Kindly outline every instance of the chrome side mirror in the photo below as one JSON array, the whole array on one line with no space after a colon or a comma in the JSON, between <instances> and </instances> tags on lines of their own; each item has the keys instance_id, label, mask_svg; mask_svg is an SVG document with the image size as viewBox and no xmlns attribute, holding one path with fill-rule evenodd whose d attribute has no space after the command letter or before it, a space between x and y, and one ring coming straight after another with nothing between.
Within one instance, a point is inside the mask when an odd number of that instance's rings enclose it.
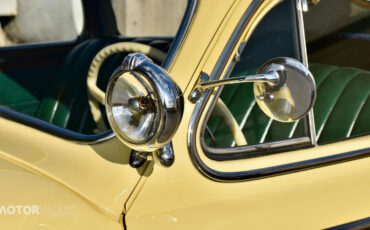
<instances>
[{"instance_id":1,"label":"chrome side mirror","mask_svg":"<svg viewBox=\"0 0 370 230\"><path fill-rule=\"evenodd\" d=\"M205 90L218 86L241 83L254 82L254 92L255 98L259 106L264 112L268 116L275 120L283 122L290 122L295 121L305 116L313 106L316 98L316 87L314 79L307 67L297 60L290 58L283 57L279 58L274 58L263 65L259 70L257 75L244 76L226 79L225 80L205 81L198 84L191 95L199 95Z\"/></svg>"},{"instance_id":2,"label":"chrome side mirror","mask_svg":"<svg viewBox=\"0 0 370 230\"><path fill-rule=\"evenodd\" d=\"M260 107L269 117L282 122L291 122L299 119L305 116L313 106L316 98L316 87L314 79L311 73L305 65L294 59L288 58L277 58L271 60L263 65L258 72L259 74L273 73L277 74L279 80L275 83L271 82L254 82L254 92L256 101Z\"/></svg>"},{"instance_id":3,"label":"chrome side mirror","mask_svg":"<svg viewBox=\"0 0 370 230\"><path fill-rule=\"evenodd\" d=\"M172 148L170 142L180 123L183 112L183 100L182 93L175 83L171 79L165 70L155 64L148 58L144 55L139 53L130 53L123 61L122 65L115 70L108 84L105 99L107 116L110 126L119 139L126 145L134 150L146 153L155 152L159 157L159 162L163 163L162 165L168 166L172 164L174 158Z\"/></svg>"}]
</instances>

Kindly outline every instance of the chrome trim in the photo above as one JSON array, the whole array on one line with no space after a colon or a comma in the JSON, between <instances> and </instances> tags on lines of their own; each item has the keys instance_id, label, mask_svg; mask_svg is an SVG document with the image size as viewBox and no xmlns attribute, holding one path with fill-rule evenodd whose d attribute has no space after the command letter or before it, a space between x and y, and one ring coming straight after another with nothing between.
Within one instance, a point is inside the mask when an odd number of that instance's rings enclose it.
<instances>
[{"instance_id":1,"label":"chrome trim","mask_svg":"<svg viewBox=\"0 0 370 230\"><path fill-rule=\"evenodd\" d=\"M68 140L83 144L98 143L111 139L114 135L113 131L111 130L98 134L90 135L82 134L60 127L48 122L39 119L19 112L10 109L0 105L0 117L6 119L37 129L41 131L46 132L58 137Z\"/></svg>"},{"instance_id":2,"label":"chrome trim","mask_svg":"<svg viewBox=\"0 0 370 230\"><path fill-rule=\"evenodd\" d=\"M353 221L343 224L338 225L333 227L326 228L323 230L361 230L370 229L370 217L369 217L362 219Z\"/></svg>"},{"instance_id":3,"label":"chrome trim","mask_svg":"<svg viewBox=\"0 0 370 230\"><path fill-rule=\"evenodd\" d=\"M308 61L306 45L305 33L303 17L302 6L302 0L296 0L297 18L298 24L298 28L300 44L301 57L303 64L305 64L308 69ZM311 110L308 114L308 121L310 140L311 138L311 144L315 146L317 145L317 140L315 126L314 116L313 109L311 109Z\"/></svg>"},{"instance_id":4,"label":"chrome trim","mask_svg":"<svg viewBox=\"0 0 370 230\"><path fill-rule=\"evenodd\" d=\"M168 70L176 55L187 33L189 27L191 23L196 10L198 4L198 0L188 0L188 4L181 23L179 27L178 31L172 44L166 56L166 57L161 66L166 70Z\"/></svg>"},{"instance_id":5,"label":"chrome trim","mask_svg":"<svg viewBox=\"0 0 370 230\"><path fill-rule=\"evenodd\" d=\"M168 167L172 166L175 160L174 150L173 149L172 142L171 142L167 144L153 153L154 160L159 163L159 165L163 166L164 167Z\"/></svg>"},{"instance_id":6,"label":"chrome trim","mask_svg":"<svg viewBox=\"0 0 370 230\"><path fill-rule=\"evenodd\" d=\"M152 60L145 55L140 53L130 53L126 56L125 56L122 62L122 66L124 70L129 71L133 70L138 66L147 61L153 62L152 61Z\"/></svg>"},{"instance_id":7,"label":"chrome trim","mask_svg":"<svg viewBox=\"0 0 370 230\"><path fill-rule=\"evenodd\" d=\"M211 92L207 91L202 94L198 100L192 115L190 122L188 131L187 140L189 154L195 166L200 172L208 177L212 177L213 173L207 173L214 171L217 173L218 171L208 168L200 158L197 151L196 142L196 134L200 117L203 110L205 106L205 102L210 98ZM248 8L238 23L225 47L222 52L216 64L214 69L211 74L210 79L215 81L221 74L223 69L224 69L228 59L232 53L233 50L247 24L255 11L264 0L253 0ZM227 70L226 75L228 76L235 65L236 62L232 61ZM221 86L216 92L214 98L218 98L223 87ZM239 47L240 53L244 48L246 43L241 43L244 47ZM208 118L212 109L211 106L206 115Z\"/></svg>"},{"instance_id":8,"label":"chrome trim","mask_svg":"<svg viewBox=\"0 0 370 230\"><path fill-rule=\"evenodd\" d=\"M312 167L319 167L330 163L370 156L370 149L361 150L357 151L309 160L271 167L253 170L234 172L224 172L215 170L207 166L202 160L197 151L196 134L199 127L199 120L207 102L211 95L211 91L205 91L200 97L191 116L187 138L188 149L190 157L194 165L200 173L210 179L223 182L231 182L235 181L257 179L262 177L271 176L294 171L308 169ZM263 1L264 0L253 0L236 27L220 56L209 79L213 80L217 80L225 67L226 63L232 52L243 31L253 14ZM284 144L294 144L298 145L310 142L310 138L305 137L287 140L283 140ZM228 67L225 77L229 76L235 64L235 59ZM242 156L247 157L245 153L245 147L241 147L242 149L235 147L243 154L235 154L238 159ZM218 98L223 87L221 85L214 95L214 101ZM206 114L206 116L201 127L203 132L204 122L210 114ZM225 149L221 149L224 151L220 156L225 156ZM210 113L212 108L212 104L207 112ZM259 145L249 146L253 148L253 147L257 148ZM272 144L282 144L277 141Z\"/></svg>"},{"instance_id":9,"label":"chrome trim","mask_svg":"<svg viewBox=\"0 0 370 230\"><path fill-rule=\"evenodd\" d=\"M272 59L267 62L259 69L258 73L264 73L275 72L278 76L278 80L277 84L273 85L271 83L255 82L253 87L254 89L254 93L257 103L263 112L272 119L283 122L291 122L306 117L307 113L312 110L316 97L316 85L312 74L306 66L296 59L287 57L278 57Z\"/></svg>"},{"instance_id":10,"label":"chrome trim","mask_svg":"<svg viewBox=\"0 0 370 230\"><path fill-rule=\"evenodd\" d=\"M90 135L82 134L57 126L53 124L15 111L0 105L0 118L4 118L39 130L64 139L73 141L80 144L98 144L106 141L111 139L116 136L113 131L109 130L99 134ZM198 0L188 0L188 4L181 23L174 40L171 46L163 63L162 64L162 68L168 70L170 66L188 31L190 25L192 21L198 4ZM31 47L38 46L52 46L57 43L48 43L46 44L36 44ZM15 47L6 47L1 49L12 51ZM71 44L75 43L75 40L70 42L61 42L64 44ZM32 45L25 45L23 45L28 48ZM17 50L20 47L16 46Z\"/></svg>"},{"instance_id":11,"label":"chrome trim","mask_svg":"<svg viewBox=\"0 0 370 230\"><path fill-rule=\"evenodd\" d=\"M147 160L148 158L148 154L143 152L135 151L137 150L132 150L130 155L129 162L130 166L134 168L138 168L142 166Z\"/></svg>"},{"instance_id":12,"label":"chrome trim","mask_svg":"<svg viewBox=\"0 0 370 230\"><path fill-rule=\"evenodd\" d=\"M303 145L309 143L309 137L300 137L298 138L290 139L271 142L265 143L261 143L253 145L239 146L233 147L231 152L224 153L229 149L221 148L216 148L207 146L204 142L204 138L201 139L201 145L204 151L208 157L214 160L229 160L234 159L247 158L255 156L266 155L265 153L261 154L260 152L254 152L263 150L269 153L280 151L283 148L298 147Z\"/></svg>"},{"instance_id":13,"label":"chrome trim","mask_svg":"<svg viewBox=\"0 0 370 230\"><path fill-rule=\"evenodd\" d=\"M307 12L308 10L308 0L301 0L300 7L304 12ZM299 7L298 5L297 7Z\"/></svg>"},{"instance_id":14,"label":"chrome trim","mask_svg":"<svg viewBox=\"0 0 370 230\"><path fill-rule=\"evenodd\" d=\"M319 0L302 0L301 3L301 7L303 11L304 12L308 12L310 9L311 8L316 5L321 1Z\"/></svg>"},{"instance_id":15,"label":"chrome trim","mask_svg":"<svg viewBox=\"0 0 370 230\"><path fill-rule=\"evenodd\" d=\"M274 84L274 85L278 83L280 78L279 79L279 75L276 71L272 71L270 72L261 74L244 76L237 77L224 79L220 80L212 80L199 83L195 88L195 90L201 90L201 91L220 86L230 85L234 84L238 84L254 82L268 82Z\"/></svg>"},{"instance_id":16,"label":"chrome trim","mask_svg":"<svg viewBox=\"0 0 370 230\"><path fill-rule=\"evenodd\" d=\"M106 112L109 123L119 139L127 146L138 151L151 152L165 146L168 146L180 123L183 115L184 102L181 90L179 88L163 68L155 64L147 57L140 53L132 53L124 58L122 65L116 69L107 86L105 101ZM112 110L113 104L112 96L116 85L125 84L118 81L126 82L125 81L123 73L132 73L133 76L139 80L138 75L139 75L146 79L153 87L154 91L150 92L154 95L154 101L157 101L158 105L154 106L158 112L159 116L159 123L155 123L152 130L146 136L145 140L138 142L129 138L126 133L123 132L123 128L118 125L114 111ZM122 100L119 107L130 107L130 103L126 104ZM119 119L123 118L120 114Z\"/></svg>"},{"instance_id":17,"label":"chrome trim","mask_svg":"<svg viewBox=\"0 0 370 230\"><path fill-rule=\"evenodd\" d=\"M199 98L202 94L203 92L201 90L197 89L193 89L192 93L189 96L189 101L192 103L196 103ZM209 81L209 77L207 73L202 73L200 76L200 80L201 82L205 81Z\"/></svg>"},{"instance_id":18,"label":"chrome trim","mask_svg":"<svg viewBox=\"0 0 370 230\"><path fill-rule=\"evenodd\" d=\"M233 172L224 172L215 170L205 165L198 155L191 155L191 158L197 169L205 176L210 179L221 182L234 182L259 179L267 177L276 176L283 174L291 173L325 166L359 159L363 158L370 157L370 148L363 149L342 153L336 154L318 158L280 165L257 169L245 171Z\"/></svg>"},{"instance_id":19,"label":"chrome trim","mask_svg":"<svg viewBox=\"0 0 370 230\"><path fill-rule=\"evenodd\" d=\"M205 153L208 157L214 160L230 160L240 158L244 158L251 157L257 155L261 155L261 153L253 153L251 152L263 149L269 153L274 152L281 151L283 147L287 148L290 146L295 148L299 146L301 147L308 146L311 142L310 138L306 137L301 137L297 138L293 138L285 140L278 141L260 144L248 146L243 146L228 148L216 148L207 146L204 141L204 138L201 138L201 146ZM205 136L204 135L204 131L206 123L215 105L216 101L220 95L223 87L221 86L215 93L206 115L201 126L201 137ZM216 66L210 77L210 80L216 80L220 74L222 70L222 68L220 64L223 59L224 61L223 65L225 65L227 60L223 55L227 51L229 43L228 43L216 65ZM202 113L205 106L205 102L207 102L210 96L210 92L206 91L202 94L204 103L199 100L196 108L201 105L203 105L198 111L194 110L194 113ZM228 78L236 63L234 59L228 67L223 79ZM242 52L246 45L246 42L243 42L238 49L238 52ZM307 130L306 132L308 136L312 135ZM305 118L302 122L308 123ZM273 148L278 148L280 149L273 150ZM195 122L199 122L199 118ZM228 41L230 42L233 38ZM306 55L303 54L302 57ZM244 155L242 154L244 151ZM231 52L232 50L228 51Z\"/></svg>"},{"instance_id":20,"label":"chrome trim","mask_svg":"<svg viewBox=\"0 0 370 230\"><path fill-rule=\"evenodd\" d=\"M192 95L197 92L203 92L208 89L220 86L253 82L255 100L263 112L272 119L283 122L291 122L304 118L312 108L316 99L316 88L315 81L311 73L305 65L295 59L286 57L278 57L270 60L261 66L257 75L253 75L229 78L225 75L223 80L216 80L202 81L196 85ZM265 131L264 136L267 135L268 127ZM295 90L298 88L303 90ZM260 140L263 141L264 137Z\"/></svg>"}]
</instances>

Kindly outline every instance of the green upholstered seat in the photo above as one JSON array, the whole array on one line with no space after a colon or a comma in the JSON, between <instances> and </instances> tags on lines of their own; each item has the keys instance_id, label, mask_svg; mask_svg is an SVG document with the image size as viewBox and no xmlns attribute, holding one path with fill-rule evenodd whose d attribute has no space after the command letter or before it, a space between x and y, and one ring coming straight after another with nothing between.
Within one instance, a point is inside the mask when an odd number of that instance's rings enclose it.
<instances>
[{"instance_id":1,"label":"green upholstered seat","mask_svg":"<svg viewBox=\"0 0 370 230\"><path fill-rule=\"evenodd\" d=\"M51 83L53 79L53 75L55 75L55 70L60 66L51 66L46 68L45 67L39 68L29 68L26 70L13 70L1 73L0 74L0 105L8 107L13 109L19 112L32 116L36 115L39 107L42 100L45 96L45 91L39 89L42 88L47 88Z\"/></svg>"},{"instance_id":2,"label":"green upholstered seat","mask_svg":"<svg viewBox=\"0 0 370 230\"><path fill-rule=\"evenodd\" d=\"M370 102L369 98L370 90L370 72L358 69L317 64L311 64L310 69L315 78L317 87L317 99L314 108L315 123L319 143L322 143L365 133L370 131ZM249 145L274 141L295 137L304 136L303 122L291 123L283 123L272 120L263 113L254 100L253 89L253 84L238 84L224 87L220 96L233 115L240 126L247 140ZM211 141L210 135L205 132L205 140L207 144L217 147L230 147L233 143L233 139L229 131L223 122L218 118L208 121L209 129L213 135L215 141Z\"/></svg>"},{"instance_id":3,"label":"green upholstered seat","mask_svg":"<svg viewBox=\"0 0 370 230\"><path fill-rule=\"evenodd\" d=\"M88 134L92 134L95 127L95 125L90 112L87 95L86 78L90 64L96 54L106 45L110 44L110 42L102 39L94 39L82 43L72 50L65 60L56 80L51 86L47 95L43 100L37 113L36 117L59 126L81 133Z\"/></svg>"},{"instance_id":4,"label":"green upholstered seat","mask_svg":"<svg viewBox=\"0 0 370 230\"><path fill-rule=\"evenodd\" d=\"M90 64L95 55L105 46L115 41L117 39L93 39L83 42L78 45L68 54L63 63L56 66L23 70L16 70L4 73L0 73L0 104L17 111L74 131L86 134L92 134L95 128L95 124L92 118L88 104L86 80L87 75ZM117 66L121 60L117 60L113 63L108 63L113 66ZM110 73L108 75L113 71L105 71Z\"/></svg>"},{"instance_id":5,"label":"green upholstered seat","mask_svg":"<svg viewBox=\"0 0 370 230\"><path fill-rule=\"evenodd\" d=\"M325 65L313 64L309 67L315 77L318 90L317 99L314 108L316 131L319 143L321 143L366 133L370 131L370 102L369 98L370 90L370 72L354 68L338 67Z\"/></svg>"},{"instance_id":6,"label":"green upholstered seat","mask_svg":"<svg viewBox=\"0 0 370 230\"><path fill-rule=\"evenodd\" d=\"M21 112L31 116L34 116L37 111L38 107L40 103L40 98L25 89L24 86L11 77L5 73L0 73L0 93L1 91L0 100L0 104L9 107L13 108L13 109ZM31 85L30 81L27 85Z\"/></svg>"}]
</instances>

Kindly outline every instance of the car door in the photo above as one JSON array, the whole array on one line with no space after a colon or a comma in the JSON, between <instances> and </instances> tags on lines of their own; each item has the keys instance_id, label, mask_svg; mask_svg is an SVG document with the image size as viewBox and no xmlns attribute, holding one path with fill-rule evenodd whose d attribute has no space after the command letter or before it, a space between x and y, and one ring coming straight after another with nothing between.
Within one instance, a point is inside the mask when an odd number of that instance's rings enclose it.
<instances>
[{"instance_id":1,"label":"car door","mask_svg":"<svg viewBox=\"0 0 370 230\"><path fill-rule=\"evenodd\" d=\"M182 229L319 229L349 224L365 224L370 212L369 160L370 146L367 122L356 126L367 128L355 135L341 131L348 121L335 118L346 111L339 109L323 122L321 118L330 116L316 107L305 118L293 123L278 123L264 115L250 98L252 87L241 85L208 91L199 96L193 94L195 86L201 81L221 79L238 74L252 74L268 59L278 56L288 56L299 60L308 66L303 26L302 1L241 1L226 4L220 1L200 1L191 27L176 60L170 68L170 74L183 90L185 102L184 116L173 141L176 162L169 168L154 167L143 182L141 191L131 200L125 220L127 228ZM221 119L210 120L214 106L219 99L225 103L239 126L243 123L242 131L247 142L239 145ZM338 98L328 95L326 87L320 88L319 81L324 82L326 67L309 63L318 87L317 104L327 109L326 98ZM219 18L208 11L212 4L213 13L226 14L217 28L212 24ZM216 31L212 36L208 36L209 44L206 49L200 49L210 29ZM365 116L360 113L350 125L352 131L358 118ZM328 83L335 92L334 82L341 82L335 76L333 81ZM367 82L368 77L356 77L356 81ZM208 24L203 33L200 39L199 28ZM345 69L343 74L347 76L352 70ZM199 60L197 51L204 52ZM364 110L357 108L347 110L348 115L352 110ZM207 20L202 18L201 14L208 15ZM339 91L347 94L352 90ZM327 131L316 132L316 128ZM197 60L197 65L189 68ZM339 67L330 67L333 71ZM341 72L333 75L342 76ZM320 123L315 128L315 121ZM368 89L362 94L367 95ZM350 97L345 95L339 98Z\"/></svg>"},{"instance_id":2,"label":"car door","mask_svg":"<svg viewBox=\"0 0 370 230\"><path fill-rule=\"evenodd\" d=\"M93 135L85 134L81 131L68 129L64 126L43 120L37 116L37 110L41 107L42 99L47 98L47 92L57 93L52 85L63 90L63 85L55 79L59 77L66 78L58 72L63 68L79 67L88 69L87 61L81 62L88 52L82 53L78 46L82 41L108 34L109 27L104 27L104 23L95 15L98 11L111 6L100 1L83 1L86 13L84 18L85 26L82 34L78 34L66 41L52 41L13 45L0 47L0 128L0 179L1 183L0 214L0 228L7 229L123 229L122 218L125 203L141 177L144 169L134 169L128 165L131 150L114 138L111 131ZM56 9L51 6L64 8L70 4L63 1L41 2L27 5L30 1L23 1L20 7L28 7L29 16L37 17L34 22L28 18L28 25L36 31L37 26L54 22L43 21L36 23L36 19L44 19L55 12L46 12L46 16L41 14L40 6L44 10ZM64 38L65 27L71 26L68 19L60 27L52 26L46 35L57 32L57 39ZM76 47L82 58L74 58L72 63L65 61L66 57L75 55L69 51ZM6 26L3 22L12 18L5 18L0 15L1 26ZM79 79L72 79L68 87L73 87ZM77 76L82 82L86 85L85 76ZM94 50L90 48L90 59ZM64 15L60 11L58 16ZM27 14L22 16L27 19Z\"/></svg>"}]
</instances>

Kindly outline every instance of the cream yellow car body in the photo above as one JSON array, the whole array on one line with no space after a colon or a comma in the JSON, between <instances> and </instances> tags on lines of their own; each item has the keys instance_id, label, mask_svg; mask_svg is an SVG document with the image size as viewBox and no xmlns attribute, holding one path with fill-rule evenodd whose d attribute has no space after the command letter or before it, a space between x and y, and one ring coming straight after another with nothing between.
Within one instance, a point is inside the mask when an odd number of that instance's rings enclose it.
<instances>
[{"instance_id":1,"label":"cream yellow car body","mask_svg":"<svg viewBox=\"0 0 370 230\"><path fill-rule=\"evenodd\" d=\"M0 166L1 174L0 205L39 205L41 214L35 215L0 215L0 229L124 229L228 229L320 229L369 217L370 210L370 169L370 158L362 158L321 167L254 180L226 183L213 180L201 174L193 163L189 155L188 145L189 125L196 104L191 103L188 98L202 73L210 74L243 14L251 6L252 0L199 0L196 10L186 35L168 72L181 89L185 100L185 109L181 124L173 139L175 158L174 164L168 168L161 167L153 161L149 161L139 169L132 168L128 163L131 150L126 147L115 137L98 144L87 144L72 142L3 118L0 119ZM297 162L370 147L370 135L315 147L254 158L222 162L210 160L202 154L202 148L197 148L203 161L212 168L226 172L247 170ZM253 14L232 53L236 52L238 45L248 39L259 20L274 6L281 1L265 0ZM232 61L233 55L229 55L228 64ZM200 137L200 132L190 134Z\"/></svg>"}]
</instances>

